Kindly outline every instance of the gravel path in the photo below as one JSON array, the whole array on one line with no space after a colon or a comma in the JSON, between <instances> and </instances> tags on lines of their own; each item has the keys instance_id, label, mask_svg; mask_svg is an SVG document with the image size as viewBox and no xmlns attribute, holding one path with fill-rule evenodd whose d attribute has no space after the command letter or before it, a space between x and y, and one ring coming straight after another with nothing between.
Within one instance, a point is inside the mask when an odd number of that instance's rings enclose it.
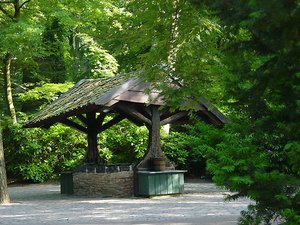
<instances>
[{"instance_id":1,"label":"gravel path","mask_svg":"<svg viewBox=\"0 0 300 225\"><path fill-rule=\"evenodd\" d=\"M138 224L142 225L159 224L189 225L193 224L214 225L235 225L241 210L245 209L250 202L246 199L242 199L234 202L223 202L224 196L227 192L217 188L211 183L198 180L192 180L185 183L185 194L175 197L135 198L118 199L108 198L81 198L72 196L60 195L60 188L58 184L39 184L10 187L9 191L12 203L5 205L0 205L0 224L11 225L23 225L53 224L57 225L66 224L79 224L83 225L92 224L104 224L121 225Z\"/></svg>"}]
</instances>

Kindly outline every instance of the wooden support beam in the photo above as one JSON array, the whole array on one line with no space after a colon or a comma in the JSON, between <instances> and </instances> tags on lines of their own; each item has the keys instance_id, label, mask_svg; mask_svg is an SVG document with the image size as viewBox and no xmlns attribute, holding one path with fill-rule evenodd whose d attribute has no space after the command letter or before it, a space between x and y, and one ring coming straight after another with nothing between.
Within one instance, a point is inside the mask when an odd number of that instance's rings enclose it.
<instances>
[{"instance_id":1,"label":"wooden support beam","mask_svg":"<svg viewBox=\"0 0 300 225\"><path fill-rule=\"evenodd\" d=\"M149 119L139 112L134 110L130 111L129 110L129 114L141 121L147 125L151 125L151 123L152 123L150 119Z\"/></svg>"},{"instance_id":2,"label":"wooden support beam","mask_svg":"<svg viewBox=\"0 0 300 225\"><path fill-rule=\"evenodd\" d=\"M116 110L118 110L120 112L125 114L129 117L133 118L133 120L137 121L143 124L150 126L151 124L151 120L149 119L137 110L133 106L131 107L125 104L119 104Z\"/></svg>"},{"instance_id":3,"label":"wooden support beam","mask_svg":"<svg viewBox=\"0 0 300 225\"><path fill-rule=\"evenodd\" d=\"M159 110L159 106L153 106L155 105L151 106L152 116L152 120L151 129L149 133L150 134L149 139L150 137L150 153L152 157L163 157L163 154L161 149L160 140L160 119Z\"/></svg>"},{"instance_id":4,"label":"wooden support beam","mask_svg":"<svg viewBox=\"0 0 300 225\"><path fill-rule=\"evenodd\" d=\"M122 115L123 115L129 120L133 123L138 126L141 126L146 125L147 127L150 126L141 121L136 119L136 118L131 115L128 114L118 110L118 112Z\"/></svg>"},{"instance_id":5,"label":"wooden support beam","mask_svg":"<svg viewBox=\"0 0 300 225\"><path fill-rule=\"evenodd\" d=\"M88 129L68 119L65 119L59 122L62 123L70 127L82 132L86 134L88 133Z\"/></svg>"},{"instance_id":6,"label":"wooden support beam","mask_svg":"<svg viewBox=\"0 0 300 225\"><path fill-rule=\"evenodd\" d=\"M87 118L85 116L81 115L77 115L76 117L84 124L87 125Z\"/></svg>"},{"instance_id":7,"label":"wooden support beam","mask_svg":"<svg viewBox=\"0 0 300 225\"><path fill-rule=\"evenodd\" d=\"M99 161L99 153L97 143L97 134L96 112L91 112L87 113L87 118L88 142L88 149L86 155L85 161L88 163L97 164Z\"/></svg>"},{"instance_id":8,"label":"wooden support beam","mask_svg":"<svg viewBox=\"0 0 300 225\"><path fill-rule=\"evenodd\" d=\"M152 115L151 110L147 107L145 106L141 109L147 114L147 118L150 118L151 120Z\"/></svg>"},{"instance_id":9,"label":"wooden support beam","mask_svg":"<svg viewBox=\"0 0 300 225\"><path fill-rule=\"evenodd\" d=\"M97 129L97 133L98 133L102 132L116 124L126 118L124 115L118 114L120 115L118 115L108 122L104 124L100 127Z\"/></svg>"},{"instance_id":10,"label":"wooden support beam","mask_svg":"<svg viewBox=\"0 0 300 225\"><path fill-rule=\"evenodd\" d=\"M160 122L160 125L164 125L175 122L177 120L178 120L183 117L189 114L187 113L189 112L184 111L182 112L181 112L171 115L170 117L166 118Z\"/></svg>"},{"instance_id":11,"label":"wooden support beam","mask_svg":"<svg viewBox=\"0 0 300 225\"><path fill-rule=\"evenodd\" d=\"M147 170L151 169L151 159L154 158L159 158L164 157L160 144L160 119L159 106L152 105L148 107L150 108L152 117L151 116L152 121L151 126L148 126L149 134L148 143L148 147L146 152L143 158L140 162L136 167L137 170Z\"/></svg>"},{"instance_id":12,"label":"wooden support beam","mask_svg":"<svg viewBox=\"0 0 300 225\"><path fill-rule=\"evenodd\" d=\"M163 107L160 111L160 117L163 117L164 114L169 112L170 108L168 107Z\"/></svg>"},{"instance_id":13,"label":"wooden support beam","mask_svg":"<svg viewBox=\"0 0 300 225\"><path fill-rule=\"evenodd\" d=\"M99 114L95 121L96 125L98 126L102 126L104 120L106 116L106 114L104 113L100 113L100 116Z\"/></svg>"}]
</instances>

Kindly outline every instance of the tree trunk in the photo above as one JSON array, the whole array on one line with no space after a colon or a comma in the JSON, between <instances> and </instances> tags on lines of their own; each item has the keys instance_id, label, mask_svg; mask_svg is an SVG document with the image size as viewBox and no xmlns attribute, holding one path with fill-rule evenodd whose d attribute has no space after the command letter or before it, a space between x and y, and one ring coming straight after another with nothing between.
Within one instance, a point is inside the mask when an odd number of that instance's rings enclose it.
<instances>
[{"instance_id":1,"label":"tree trunk","mask_svg":"<svg viewBox=\"0 0 300 225\"><path fill-rule=\"evenodd\" d=\"M10 201L7 188L7 181L5 165L4 154L3 142L2 138L2 134L1 125L0 126L0 204L2 204L9 203Z\"/></svg>"},{"instance_id":2,"label":"tree trunk","mask_svg":"<svg viewBox=\"0 0 300 225\"><path fill-rule=\"evenodd\" d=\"M181 0L174 0L173 3L173 9L174 11L172 15L171 34L170 40L169 43L169 51L167 60L170 67L170 75L172 76L175 72L175 66L176 62L177 54L179 48L176 42L179 36L179 19L181 11L179 4L180 3L179 1Z\"/></svg>"},{"instance_id":3,"label":"tree trunk","mask_svg":"<svg viewBox=\"0 0 300 225\"><path fill-rule=\"evenodd\" d=\"M11 84L11 68L12 54L8 53L5 55L4 62L3 74L4 78L4 86L6 99L6 103L11 117L14 125L15 123L16 125L17 121L16 113L13 101L13 98Z\"/></svg>"},{"instance_id":4,"label":"tree trunk","mask_svg":"<svg viewBox=\"0 0 300 225\"><path fill-rule=\"evenodd\" d=\"M4 81L4 86L6 99L6 103L11 117L14 125L15 124L17 123L16 111L14 106L11 84L11 63L13 56L12 54L8 52L5 56L3 63L4 63L3 71ZM4 2L1 3L12 3L13 5L13 14L10 14L9 11L3 10L3 7L1 11L8 17L12 19L12 20L16 22L20 16L21 12L21 8L26 4L30 2L32 0L29 0L25 1L21 4L20 0L12 0L14 1Z\"/></svg>"},{"instance_id":5,"label":"tree trunk","mask_svg":"<svg viewBox=\"0 0 300 225\"><path fill-rule=\"evenodd\" d=\"M13 18L16 19L20 17L21 8L20 1L18 0L14 0L13 5L14 3L14 14Z\"/></svg>"}]
</instances>

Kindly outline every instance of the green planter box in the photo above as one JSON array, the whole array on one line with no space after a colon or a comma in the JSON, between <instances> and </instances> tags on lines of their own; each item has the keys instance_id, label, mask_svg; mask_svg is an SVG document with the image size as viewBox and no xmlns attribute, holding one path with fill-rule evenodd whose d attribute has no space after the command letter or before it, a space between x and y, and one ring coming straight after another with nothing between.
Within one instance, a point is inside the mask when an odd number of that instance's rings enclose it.
<instances>
[{"instance_id":1,"label":"green planter box","mask_svg":"<svg viewBox=\"0 0 300 225\"><path fill-rule=\"evenodd\" d=\"M65 173L61 173L60 186L61 184L61 194L72 194L74 193L73 186L73 176L72 172L63 172Z\"/></svg>"},{"instance_id":2,"label":"green planter box","mask_svg":"<svg viewBox=\"0 0 300 225\"><path fill-rule=\"evenodd\" d=\"M184 192L184 176L185 170L171 170L167 171L160 171L156 172L148 171L142 171L138 172L138 195L143 196L167 195L176 194L180 194Z\"/></svg>"}]
</instances>

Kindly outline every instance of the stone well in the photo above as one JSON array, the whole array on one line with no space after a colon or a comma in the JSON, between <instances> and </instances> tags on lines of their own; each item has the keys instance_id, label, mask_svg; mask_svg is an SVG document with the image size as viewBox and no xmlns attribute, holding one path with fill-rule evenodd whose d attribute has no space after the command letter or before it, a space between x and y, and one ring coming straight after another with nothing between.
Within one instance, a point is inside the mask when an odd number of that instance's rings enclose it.
<instances>
[{"instance_id":1,"label":"stone well","mask_svg":"<svg viewBox=\"0 0 300 225\"><path fill-rule=\"evenodd\" d=\"M128 197L133 196L133 171L122 171L124 172L108 173L82 173L84 172L73 173L73 183L74 195L80 196L99 197Z\"/></svg>"},{"instance_id":2,"label":"stone well","mask_svg":"<svg viewBox=\"0 0 300 225\"><path fill-rule=\"evenodd\" d=\"M78 196L99 197L129 197L133 196L134 184L134 173L132 170L132 166L121 166L101 167L97 166L92 168L87 166L84 170L83 168L73 170L73 191L74 195Z\"/></svg>"}]
</instances>

